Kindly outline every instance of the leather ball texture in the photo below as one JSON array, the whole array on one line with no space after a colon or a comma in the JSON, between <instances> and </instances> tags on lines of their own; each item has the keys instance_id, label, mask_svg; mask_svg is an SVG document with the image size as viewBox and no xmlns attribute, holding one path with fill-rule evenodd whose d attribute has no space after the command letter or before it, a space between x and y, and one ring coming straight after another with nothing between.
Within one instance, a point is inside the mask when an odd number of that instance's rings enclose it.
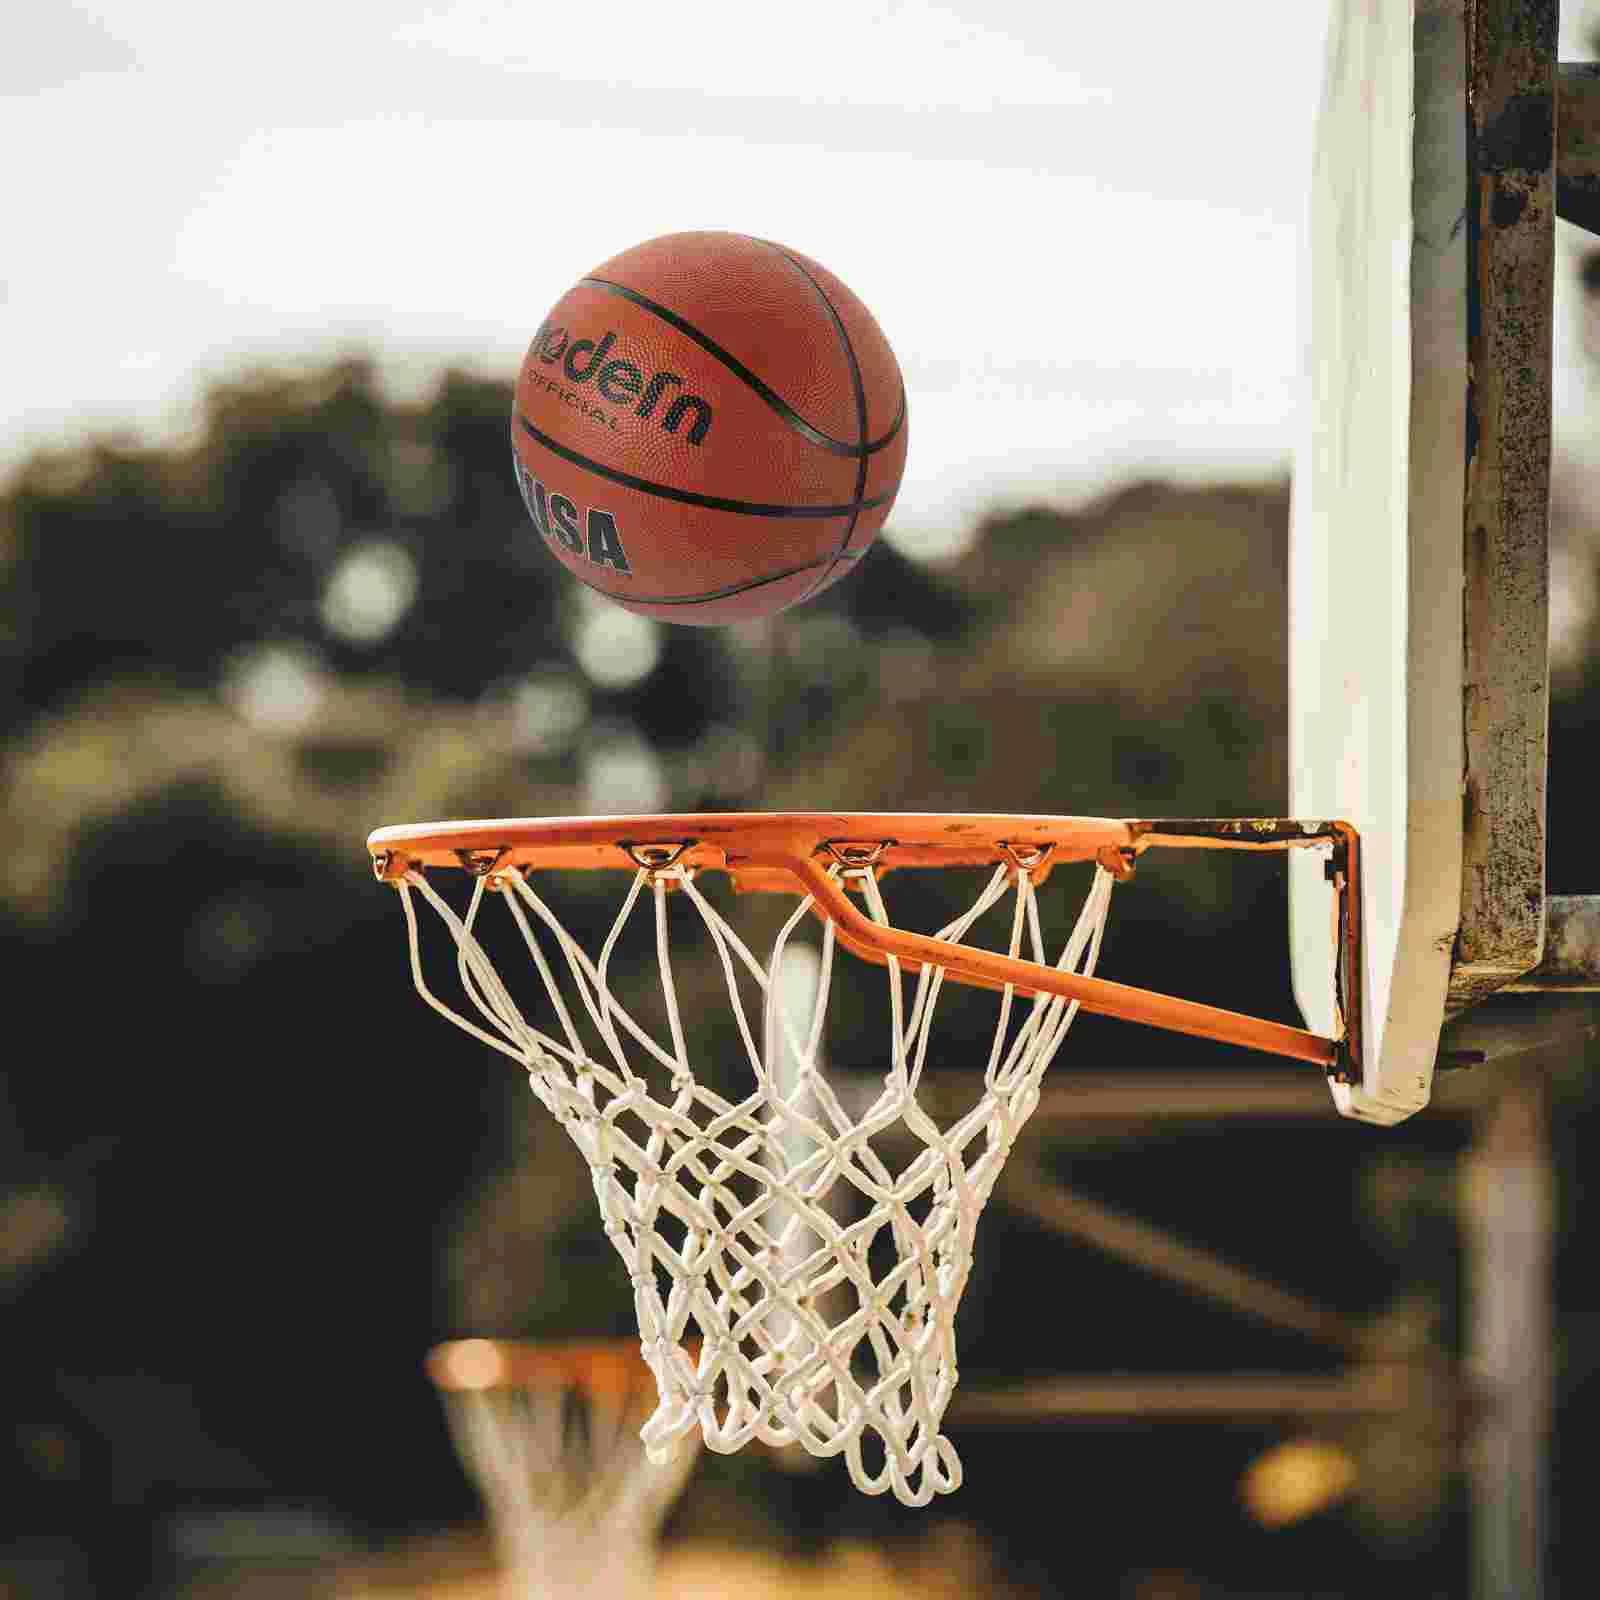
<instances>
[{"instance_id":1,"label":"leather ball texture","mask_svg":"<svg viewBox=\"0 0 1600 1600\"><path fill-rule=\"evenodd\" d=\"M548 548L572 575L618 604L661 621L728 625L762 618L810 598L852 570L888 518L904 469L908 428L904 384L893 351L869 311L843 283L818 263L784 246L732 232L690 232L652 239L604 262L559 299L538 329L520 369L511 424L514 461L524 501Z\"/></svg>"}]
</instances>

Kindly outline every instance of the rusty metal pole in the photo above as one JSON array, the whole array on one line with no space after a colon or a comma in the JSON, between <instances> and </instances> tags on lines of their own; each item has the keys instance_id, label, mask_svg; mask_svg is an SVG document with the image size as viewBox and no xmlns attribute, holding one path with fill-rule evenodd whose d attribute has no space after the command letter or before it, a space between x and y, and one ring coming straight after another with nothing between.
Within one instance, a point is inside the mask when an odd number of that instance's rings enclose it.
<instances>
[{"instance_id":1,"label":"rusty metal pole","mask_svg":"<svg viewBox=\"0 0 1600 1600\"><path fill-rule=\"evenodd\" d=\"M1473 1497L1473 1595L1476 1600L1540 1600L1546 1591L1549 1535L1548 1460L1552 1418L1553 1263L1552 1176L1549 1131L1550 1086L1544 1072L1527 1071L1508 1082L1503 1094L1482 1114L1466 1169L1465 1212L1469 1253L1470 1357L1474 1377L1481 1386L1476 1434L1470 1450Z\"/></svg>"}]
</instances>

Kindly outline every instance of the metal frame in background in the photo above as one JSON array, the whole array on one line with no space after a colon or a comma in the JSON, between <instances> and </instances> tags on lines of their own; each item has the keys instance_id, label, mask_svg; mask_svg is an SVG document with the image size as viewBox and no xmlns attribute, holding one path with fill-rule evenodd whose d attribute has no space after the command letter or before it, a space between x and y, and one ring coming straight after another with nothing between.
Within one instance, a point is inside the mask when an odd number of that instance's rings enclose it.
<instances>
[{"instance_id":1,"label":"metal frame in background","mask_svg":"<svg viewBox=\"0 0 1600 1600\"><path fill-rule=\"evenodd\" d=\"M1456 1171L1464 1243L1467 1347L1462 1361L1403 1325L1365 1324L1161 1226L1053 1181L1039 1165L1039 1147L1056 1139L1133 1144L1160 1130L1245 1120L1284 1128L1326 1121L1326 1101L1309 1079L1258 1072L1131 1071L1052 1074L1026 1133L996 1185L994 1203L1250 1321L1327 1347L1337 1363L1327 1374L1252 1372L1062 1374L995 1386L969 1375L946 1414L951 1431L1076 1426L1243 1423L1316 1434L1381 1421L1441 1440L1446 1462L1471 1481L1474 1596L1538 1596L1544 1592L1549 1534L1547 1463L1552 1425L1553 1259L1555 1246L1549 1130L1553 1095L1576 1084L1600 1040L1600 1006L1590 996L1545 994L1450 1029L1451 1057L1475 1065L1442 1073L1424 1119L1464 1122L1470 1134ZM936 1119L959 1114L959 1086L926 1079L922 1096Z\"/></svg>"}]
</instances>

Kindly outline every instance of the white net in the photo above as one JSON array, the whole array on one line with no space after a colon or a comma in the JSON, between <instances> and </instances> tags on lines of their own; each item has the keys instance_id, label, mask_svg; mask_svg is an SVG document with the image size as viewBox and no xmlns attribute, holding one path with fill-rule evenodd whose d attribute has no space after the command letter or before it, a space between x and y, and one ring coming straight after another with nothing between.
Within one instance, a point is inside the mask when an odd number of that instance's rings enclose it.
<instances>
[{"instance_id":1,"label":"white net","mask_svg":"<svg viewBox=\"0 0 1600 1600\"><path fill-rule=\"evenodd\" d=\"M939 1429L958 1377L953 1321L972 1266L975 1226L1008 1151L1037 1104L1040 1080L1077 1013L1074 1001L1001 989L992 1039L970 1048L976 1103L942 1129L917 1103L945 969L886 961L889 1065L868 1097L843 1095L819 1064L837 953L833 925L825 922L810 1017L790 1016L778 981L787 947L814 904L802 898L762 963L681 865L639 870L593 960L526 876L513 870L477 878L460 913L416 870L396 881L405 908L415 986L433 1008L528 1071L534 1093L569 1132L589 1165L606 1232L631 1274L642 1345L661 1397L640 1436L656 1456L697 1428L710 1448L730 1453L754 1439L845 1459L856 1487L916 1506L960 1486L960 1458ZM691 1064L671 953L669 900L691 907L720 971L751 1090L721 1093L718 1063ZM1010 899L1008 954L1050 965L1036 890L1027 872L999 864L969 908L935 935L959 943L983 914ZM611 985L619 941L640 907L654 907L654 1032L628 1011ZM480 939L479 917L490 898L504 903L538 976L536 1021L512 994ZM424 977L416 899L436 910L453 940L470 1016L439 999ZM1053 964L1064 971L1094 973L1114 879L1097 867L1085 901ZM877 923L890 921L873 871L834 865ZM617 968L637 982L639 962L623 958Z\"/></svg>"}]
</instances>

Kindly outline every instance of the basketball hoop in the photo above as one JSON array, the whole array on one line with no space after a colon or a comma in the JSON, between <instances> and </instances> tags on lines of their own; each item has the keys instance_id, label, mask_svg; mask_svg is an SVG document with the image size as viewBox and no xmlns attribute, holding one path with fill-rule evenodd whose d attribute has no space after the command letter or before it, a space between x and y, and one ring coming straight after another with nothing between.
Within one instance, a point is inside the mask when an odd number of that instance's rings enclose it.
<instances>
[{"instance_id":1,"label":"basketball hoop","mask_svg":"<svg viewBox=\"0 0 1600 1600\"><path fill-rule=\"evenodd\" d=\"M953 1321L970 1270L976 1222L1016 1137L1037 1103L1040 1081L1080 1008L1279 1053L1342 1074L1359 1068L1355 833L1345 825L1263 821L1136 822L1043 816L710 814L429 824L380 829L368 839L377 876L398 888L408 927L413 980L424 1001L475 1038L515 1061L588 1161L606 1230L631 1274L643 1351L661 1398L640 1434L654 1459L698 1429L709 1448L729 1453L754 1439L844 1457L855 1486L918 1506L960 1486L961 1463L939 1427L957 1379ZM1094 977L1113 888L1151 847L1322 850L1329 858L1344 1028L1337 1039ZM838 946L885 969L890 1028L884 1087L868 1104L846 1106L817 1066ZM942 1129L917 1104L940 994L946 979L999 992L974 1108ZM672 962L673 925L709 940L752 1082L749 1093L719 1093L714 1062L691 1062ZM880 882L891 869L987 868L971 906L930 935L895 925ZM549 885L563 870L625 871L623 902L592 956L552 908ZM612 985L613 955L640 907L650 907L662 1024L653 1031L625 1008ZM704 871L727 872L737 889L796 898L763 963L695 881ZM797 1025L776 994L785 947L808 917L821 923L821 966L812 1015ZM489 898L501 903L536 972L537 1016L517 998L486 949ZM465 1010L443 1001L425 976L417 901L434 910L453 942ZM1092 863L1090 885L1071 927L1046 936L1037 890L1059 865ZM967 942L980 918L1004 904L1010 910L1003 950ZM435 867L465 870L471 886L459 910L427 878ZM838 1220L840 1193L858 1214Z\"/></svg>"},{"instance_id":2,"label":"basketball hoop","mask_svg":"<svg viewBox=\"0 0 1600 1600\"><path fill-rule=\"evenodd\" d=\"M457 1451L479 1489L511 1584L506 1592L519 1595L591 1595L609 1600L641 1600L652 1592L656 1535L694 1467L699 1452L691 1440L658 1463L647 1459L638 1434L656 1399L656 1385L634 1339L540 1343L468 1339L439 1345L428 1355L427 1370L441 1396Z\"/></svg>"}]
</instances>

